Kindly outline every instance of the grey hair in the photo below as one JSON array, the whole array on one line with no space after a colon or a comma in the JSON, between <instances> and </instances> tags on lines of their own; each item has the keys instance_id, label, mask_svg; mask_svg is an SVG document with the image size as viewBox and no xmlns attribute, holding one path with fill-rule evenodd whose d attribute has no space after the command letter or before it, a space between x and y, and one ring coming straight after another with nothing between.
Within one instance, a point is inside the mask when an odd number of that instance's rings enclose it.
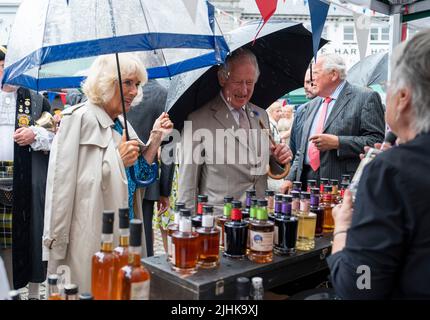
<instances>
[{"instance_id":1,"label":"grey hair","mask_svg":"<svg viewBox=\"0 0 430 320\"><path fill-rule=\"evenodd\" d=\"M337 71L341 80L345 80L346 78L346 67L344 59L340 56L336 54L331 53L327 54L323 54L318 57L323 60L323 70L327 71L331 71L333 70Z\"/></svg>"},{"instance_id":2,"label":"grey hair","mask_svg":"<svg viewBox=\"0 0 430 320\"><path fill-rule=\"evenodd\" d=\"M260 74L260 72L258 64L257 59L253 52L248 49L242 48L238 48L240 49L235 50L232 54L228 56L224 64L220 65L219 69L218 70L218 74L220 74L226 79L228 79L230 75L231 65L234 62L243 59L249 59L250 61L254 66L256 70L256 76L255 81L257 81Z\"/></svg>"},{"instance_id":3,"label":"grey hair","mask_svg":"<svg viewBox=\"0 0 430 320\"><path fill-rule=\"evenodd\" d=\"M430 132L430 95L428 91L430 87L430 28L417 33L414 37L398 46L393 53L391 60L392 74L391 72L392 90L396 91L401 88L408 87L411 91L411 102L413 113L413 124L416 134Z\"/></svg>"}]
</instances>

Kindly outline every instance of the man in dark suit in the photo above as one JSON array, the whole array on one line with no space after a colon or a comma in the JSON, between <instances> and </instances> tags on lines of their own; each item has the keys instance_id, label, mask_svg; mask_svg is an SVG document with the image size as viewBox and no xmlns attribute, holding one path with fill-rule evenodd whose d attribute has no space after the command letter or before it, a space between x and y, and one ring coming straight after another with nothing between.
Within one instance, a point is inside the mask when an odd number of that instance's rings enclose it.
<instances>
[{"instance_id":1,"label":"man in dark suit","mask_svg":"<svg viewBox=\"0 0 430 320\"><path fill-rule=\"evenodd\" d=\"M288 176L281 190L286 191L290 189L293 180L301 180L305 189L307 180L312 179L319 181L320 178L339 179L342 174L353 174L360 161L359 155L365 146L372 146L376 143L383 141L385 125L383 107L379 96L376 92L349 84L345 79L346 75L344 61L340 56L333 54L320 55L313 69L313 81L315 88L315 94L320 97L311 101L306 111L302 134L301 144Z\"/></svg>"},{"instance_id":2,"label":"man in dark suit","mask_svg":"<svg viewBox=\"0 0 430 320\"><path fill-rule=\"evenodd\" d=\"M310 101L297 107L294 117L291 133L290 140L290 148L293 155L293 162L297 151L300 146L302 135L303 124L305 119L304 117L306 113L307 108L310 102ZM305 94L307 99L311 100L316 97L311 79L310 72L310 68L308 68L305 75L304 84L304 88Z\"/></svg>"},{"instance_id":3,"label":"man in dark suit","mask_svg":"<svg viewBox=\"0 0 430 320\"><path fill-rule=\"evenodd\" d=\"M149 80L147 84L143 87L143 98L139 105L132 107L127 114L127 119L132 125L140 139L145 143L148 139L154 122L164 111L165 104L167 96L167 90L155 80ZM158 211L161 213L169 209L169 198L171 190L174 170L174 164L165 164L160 162L160 176L158 180L145 189L144 198L142 207L143 211L144 225L148 256L153 256L153 238L152 223L154 204L156 201L158 204Z\"/></svg>"}]
</instances>

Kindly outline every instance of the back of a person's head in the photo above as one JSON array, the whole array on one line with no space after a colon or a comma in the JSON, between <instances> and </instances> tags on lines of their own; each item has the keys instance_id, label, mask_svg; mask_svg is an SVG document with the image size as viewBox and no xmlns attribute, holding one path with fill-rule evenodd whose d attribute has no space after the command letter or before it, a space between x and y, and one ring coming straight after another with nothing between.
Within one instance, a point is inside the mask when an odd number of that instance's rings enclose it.
<instances>
[{"instance_id":1,"label":"back of a person's head","mask_svg":"<svg viewBox=\"0 0 430 320\"><path fill-rule=\"evenodd\" d=\"M430 84L430 29L426 29L418 33L408 41L401 44L395 49L391 58L391 89L396 91L404 87L408 87L411 91L412 105L414 113L414 126L416 133L430 132L430 96L429 92Z\"/></svg>"},{"instance_id":2,"label":"back of a person's head","mask_svg":"<svg viewBox=\"0 0 430 320\"><path fill-rule=\"evenodd\" d=\"M7 50L7 46L3 45L0 45L0 61L4 61L6 56Z\"/></svg>"}]
</instances>

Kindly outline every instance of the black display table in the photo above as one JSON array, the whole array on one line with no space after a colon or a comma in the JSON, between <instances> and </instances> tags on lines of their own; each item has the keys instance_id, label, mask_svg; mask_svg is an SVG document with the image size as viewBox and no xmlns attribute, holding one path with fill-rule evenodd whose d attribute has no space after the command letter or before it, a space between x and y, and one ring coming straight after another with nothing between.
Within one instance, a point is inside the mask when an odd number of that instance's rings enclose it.
<instances>
[{"instance_id":1,"label":"black display table","mask_svg":"<svg viewBox=\"0 0 430 320\"><path fill-rule=\"evenodd\" d=\"M273 263L261 264L254 263L246 259L242 260L234 260L222 257L218 268L209 270L200 269L195 274L184 277L172 270L164 255L147 258L142 259L142 263L151 272L150 299L192 300L193 299L235 299L235 284L236 278L242 276L250 278L256 276L263 277L265 291L298 279L318 272L328 268L325 259L331 251L331 240L325 237L316 239L316 246L314 250L306 252L298 251L294 256L280 256L274 255Z\"/></svg>"}]
</instances>

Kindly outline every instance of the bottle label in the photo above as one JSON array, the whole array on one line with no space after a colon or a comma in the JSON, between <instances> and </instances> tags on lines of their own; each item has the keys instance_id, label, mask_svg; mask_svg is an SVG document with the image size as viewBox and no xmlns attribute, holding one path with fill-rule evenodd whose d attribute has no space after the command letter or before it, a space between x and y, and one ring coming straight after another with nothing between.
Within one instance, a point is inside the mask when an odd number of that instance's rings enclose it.
<instances>
[{"instance_id":1,"label":"bottle label","mask_svg":"<svg viewBox=\"0 0 430 320\"><path fill-rule=\"evenodd\" d=\"M130 300L149 300L150 282L150 280L146 280L146 281L134 283L131 283L130 294Z\"/></svg>"},{"instance_id":2,"label":"bottle label","mask_svg":"<svg viewBox=\"0 0 430 320\"><path fill-rule=\"evenodd\" d=\"M203 215L202 220L202 227L213 227L213 216L209 215Z\"/></svg>"},{"instance_id":3,"label":"bottle label","mask_svg":"<svg viewBox=\"0 0 430 320\"><path fill-rule=\"evenodd\" d=\"M273 240L274 232L256 232L252 230L250 230L250 240L251 238L250 246L251 250L258 251L272 251L273 249Z\"/></svg>"},{"instance_id":4,"label":"bottle label","mask_svg":"<svg viewBox=\"0 0 430 320\"><path fill-rule=\"evenodd\" d=\"M191 232L192 230L191 225L191 221L187 219L181 219L180 222L179 227L179 231L182 232Z\"/></svg>"},{"instance_id":5,"label":"bottle label","mask_svg":"<svg viewBox=\"0 0 430 320\"><path fill-rule=\"evenodd\" d=\"M309 212L309 210L310 204L308 200L304 200L300 201L300 211L303 212Z\"/></svg>"},{"instance_id":6,"label":"bottle label","mask_svg":"<svg viewBox=\"0 0 430 320\"><path fill-rule=\"evenodd\" d=\"M275 225L274 230L274 237L273 242L276 246L277 245L279 244L278 237L278 226Z\"/></svg>"},{"instance_id":7,"label":"bottle label","mask_svg":"<svg viewBox=\"0 0 430 320\"><path fill-rule=\"evenodd\" d=\"M218 225L215 227L219 230L220 234L219 241L219 245L222 245L223 241L222 232L222 227Z\"/></svg>"},{"instance_id":8,"label":"bottle label","mask_svg":"<svg viewBox=\"0 0 430 320\"><path fill-rule=\"evenodd\" d=\"M172 256L171 260L172 259L171 261L173 265L176 265L176 260L175 249L175 245L173 240L172 238L171 249L171 258Z\"/></svg>"},{"instance_id":9,"label":"bottle label","mask_svg":"<svg viewBox=\"0 0 430 320\"><path fill-rule=\"evenodd\" d=\"M296 199L295 198L292 202L292 211L297 212L295 211L299 211L300 207L300 200Z\"/></svg>"},{"instance_id":10,"label":"bottle label","mask_svg":"<svg viewBox=\"0 0 430 320\"><path fill-rule=\"evenodd\" d=\"M168 256L171 256L172 252L172 247L171 249L172 243L172 238L169 234L167 237L167 242Z\"/></svg>"}]
</instances>

